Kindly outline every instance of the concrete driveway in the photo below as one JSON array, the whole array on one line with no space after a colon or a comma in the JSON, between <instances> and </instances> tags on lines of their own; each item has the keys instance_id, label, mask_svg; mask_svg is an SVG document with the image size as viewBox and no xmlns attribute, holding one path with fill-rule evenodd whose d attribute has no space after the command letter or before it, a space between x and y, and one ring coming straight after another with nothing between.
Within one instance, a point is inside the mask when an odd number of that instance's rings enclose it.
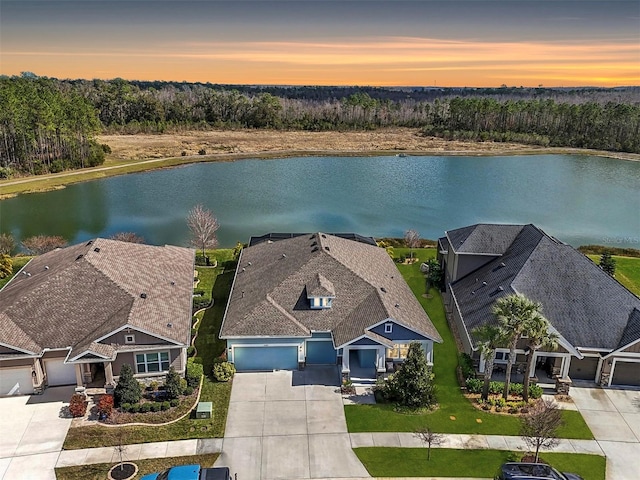
<instances>
[{"instance_id":1,"label":"concrete driveway","mask_svg":"<svg viewBox=\"0 0 640 480\"><path fill-rule=\"evenodd\" d=\"M307 367L305 371L297 372L284 371L264 373L239 373L234 377L222 453L216 465L228 465L239 478L272 480L278 479L362 478L369 475L352 450L345 419L342 400L338 387L339 377L337 367Z\"/></svg>"},{"instance_id":2,"label":"concrete driveway","mask_svg":"<svg viewBox=\"0 0 640 480\"><path fill-rule=\"evenodd\" d=\"M68 430L71 424L71 418L65 418L64 409L74 391L74 386L68 387L56 387L47 389L43 395L23 396L0 398L0 479L7 480L25 478L36 480L56 480L54 469Z\"/></svg>"},{"instance_id":3,"label":"concrete driveway","mask_svg":"<svg viewBox=\"0 0 640 480\"><path fill-rule=\"evenodd\" d=\"M603 389L593 386L577 386L573 385L570 394L579 410L595 437L607 458L607 480L637 480L640 476L640 390Z\"/></svg>"}]
</instances>

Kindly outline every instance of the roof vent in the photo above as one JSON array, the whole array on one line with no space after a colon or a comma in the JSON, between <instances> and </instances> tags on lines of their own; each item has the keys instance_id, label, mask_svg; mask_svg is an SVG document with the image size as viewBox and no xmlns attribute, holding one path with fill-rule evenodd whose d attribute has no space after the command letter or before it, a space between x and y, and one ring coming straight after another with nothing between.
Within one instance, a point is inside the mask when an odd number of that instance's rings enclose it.
<instances>
[{"instance_id":1,"label":"roof vent","mask_svg":"<svg viewBox=\"0 0 640 480\"><path fill-rule=\"evenodd\" d=\"M386 288L385 287L381 287L380 290L385 293L387 292Z\"/></svg>"},{"instance_id":2,"label":"roof vent","mask_svg":"<svg viewBox=\"0 0 640 480\"><path fill-rule=\"evenodd\" d=\"M324 247L326 251L330 251L330 248L327 246Z\"/></svg>"},{"instance_id":3,"label":"roof vent","mask_svg":"<svg viewBox=\"0 0 640 480\"><path fill-rule=\"evenodd\" d=\"M506 264L503 262L501 262L500 265L500 267L506 267Z\"/></svg>"},{"instance_id":4,"label":"roof vent","mask_svg":"<svg viewBox=\"0 0 640 480\"><path fill-rule=\"evenodd\" d=\"M27 277L31 277L31 273L26 273Z\"/></svg>"},{"instance_id":5,"label":"roof vent","mask_svg":"<svg viewBox=\"0 0 640 480\"><path fill-rule=\"evenodd\" d=\"M99 247L95 247L94 250L94 252L98 253L100 252L100 248Z\"/></svg>"},{"instance_id":6,"label":"roof vent","mask_svg":"<svg viewBox=\"0 0 640 480\"><path fill-rule=\"evenodd\" d=\"M483 286L486 286L487 284L486 280L485 282L484 280L482 283Z\"/></svg>"},{"instance_id":7,"label":"roof vent","mask_svg":"<svg viewBox=\"0 0 640 480\"><path fill-rule=\"evenodd\" d=\"M171 281L170 284L173 286L175 286L175 281Z\"/></svg>"},{"instance_id":8,"label":"roof vent","mask_svg":"<svg viewBox=\"0 0 640 480\"><path fill-rule=\"evenodd\" d=\"M241 298L244 298L245 292L246 291L242 291L241 294Z\"/></svg>"},{"instance_id":9,"label":"roof vent","mask_svg":"<svg viewBox=\"0 0 640 480\"><path fill-rule=\"evenodd\" d=\"M82 254L81 254L76 257L76 261L82 259L84 255Z\"/></svg>"},{"instance_id":10,"label":"roof vent","mask_svg":"<svg viewBox=\"0 0 640 480\"><path fill-rule=\"evenodd\" d=\"M504 291L504 288L502 286L498 286L497 290L500 291Z\"/></svg>"},{"instance_id":11,"label":"roof vent","mask_svg":"<svg viewBox=\"0 0 640 480\"><path fill-rule=\"evenodd\" d=\"M27 272L26 271L22 271L23 276L24 275L27 275Z\"/></svg>"},{"instance_id":12,"label":"roof vent","mask_svg":"<svg viewBox=\"0 0 640 480\"><path fill-rule=\"evenodd\" d=\"M167 327L170 328L174 327L173 326L173 324L171 323L167 323Z\"/></svg>"},{"instance_id":13,"label":"roof vent","mask_svg":"<svg viewBox=\"0 0 640 480\"><path fill-rule=\"evenodd\" d=\"M246 269L244 266L241 271L244 272L246 271Z\"/></svg>"},{"instance_id":14,"label":"roof vent","mask_svg":"<svg viewBox=\"0 0 640 480\"><path fill-rule=\"evenodd\" d=\"M273 241L269 239L268 241L267 239L267 244L272 244L273 242Z\"/></svg>"},{"instance_id":15,"label":"roof vent","mask_svg":"<svg viewBox=\"0 0 640 480\"><path fill-rule=\"evenodd\" d=\"M140 294L140 298L145 299L147 298L147 294L143 292L143 293Z\"/></svg>"},{"instance_id":16,"label":"roof vent","mask_svg":"<svg viewBox=\"0 0 640 480\"><path fill-rule=\"evenodd\" d=\"M247 266L251 266L252 264L253 263L249 262L248 261Z\"/></svg>"},{"instance_id":17,"label":"roof vent","mask_svg":"<svg viewBox=\"0 0 640 480\"><path fill-rule=\"evenodd\" d=\"M49 270L49 266L47 265L45 265L44 269L47 270Z\"/></svg>"},{"instance_id":18,"label":"roof vent","mask_svg":"<svg viewBox=\"0 0 640 480\"><path fill-rule=\"evenodd\" d=\"M475 291L472 291L471 294L474 295L475 295Z\"/></svg>"},{"instance_id":19,"label":"roof vent","mask_svg":"<svg viewBox=\"0 0 640 480\"><path fill-rule=\"evenodd\" d=\"M94 241L90 240L86 243L86 246L88 246L92 244L93 242Z\"/></svg>"},{"instance_id":20,"label":"roof vent","mask_svg":"<svg viewBox=\"0 0 640 480\"><path fill-rule=\"evenodd\" d=\"M327 238L325 234L322 234L321 237L326 239Z\"/></svg>"},{"instance_id":21,"label":"roof vent","mask_svg":"<svg viewBox=\"0 0 640 480\"><path fill-rule=\"evenodd\" d=\"M313 247L317 245L317 242L315 241L313 242L312 242L310 246Z\"/></svg>"},{"instance_id":22,"label":"roof vent","mask_svg":"<svg viewBox=\"0 0 640 480\"><path fill-rule=\"evenodd\" d=\"M319 250L319 249L318 247L314 247L311 251L311 252L315 252Z\"/></svg>"},{"instance_id":23,"label":"roof vent","mask_svg":"<svg viewBox=\"0 0 640 480\"><path fill-rule=\"evenodd\" d=\"M312 234L309 239L314 239L315 238L315 234Z\"/></svg>"},{"instance_id":24,"label":"roof vent","mask_svg":"<svg viewBox=\"0 0 640 480\"><path fill-rule=\"evenodd\" d=\"M282 253L282 258L286 258L287 257L285 253Z\"/></svg>"},{"instance_id":25,"label":"roof vent","mask_svg":"<svg viewBox=\"0 0 640 480\"><path fill-rule=\"evenodd\" d=\"M400 304L398 303L396 303L395 306L396 308L400 308Z\"/></svg>"}]
</instances>

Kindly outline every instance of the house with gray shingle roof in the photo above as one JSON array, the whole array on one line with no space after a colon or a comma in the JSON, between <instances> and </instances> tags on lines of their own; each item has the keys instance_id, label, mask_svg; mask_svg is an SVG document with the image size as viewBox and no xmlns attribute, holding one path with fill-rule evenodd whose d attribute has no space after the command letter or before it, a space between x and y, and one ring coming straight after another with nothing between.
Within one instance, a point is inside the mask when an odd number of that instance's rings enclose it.
<instances>
[{"instance_id":1,"label":"house with gray shingle roof","mask_svg":"<svg viewBox=\"0 0 640 480\"><path fill-rule=\"evenodd\" d=\"M186 365L186 352L190 339L194 260L194 250L171 246L150 246L97 238L83 243L46 253L30 260L0 292L0 395L25 394L42 391L46 386L74 384L82 386L97 380L111 386L117 378L123 364L130 364L137 377L162 376L171 366L183 373Z\"/></svg>"},{"instance_id":2,"label":"house with gray shingle roof","mask_svg":"<svg viewBox=\"0 0 640 480\"><path fill-rule=\"evenodd\" d=\"M242 250L219 336L227 341L227 355L239 371L286 369L295 370L305 365L322 364L338 364L346 378L356 372L358 377L374 378L405 357L410 341L421 341L429 362L433 361L433 343L443 341L428 316L409 288L386 251L376 246L374 240L353 235L340 236L321 233L254 237L247 248Z\"/></svg>"},{"instance_id":3,"label":"house with gray shingle roof","mask_svg":"<svg viewBox=\"0 0 640 480\"><path fill-rule=\"evenodd\" d=\"M456 326L465 351L478 359L473 329L495 322L491 309L497 299L510 294L520 294L542 304L542 313L549 321L552 329L558 333L560 347L554 352L535 352L530 376L539 376L543 372L552 377L595 382L604 386L619 385L640 385L640 299L580 252L552 237L533 225L507 225L479 224L446 232L438 241L439 259L445 272L445 302ZM526 361L524 343L517 351L516 363L521 365ZM508 349L497 349L497 362L506 364ZM483 360L479 361L480 372L484 369Z\"/></svg>"}]
</instances>

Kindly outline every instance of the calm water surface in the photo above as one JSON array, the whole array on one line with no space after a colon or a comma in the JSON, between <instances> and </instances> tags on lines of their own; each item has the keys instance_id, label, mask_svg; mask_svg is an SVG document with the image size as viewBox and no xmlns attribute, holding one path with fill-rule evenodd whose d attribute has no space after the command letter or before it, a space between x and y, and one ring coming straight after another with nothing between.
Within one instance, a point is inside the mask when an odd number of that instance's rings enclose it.
<instances>
[{"instance_id":1,"label":"calm water surface","mask_svg":"<svg viewBox=\"0 0 640 480\"><path fill-rule=\"evenodd\" d=\"M247 160L230 163L209 163L110 178L73 185L61 190L37 194L23 195L0 202L0 229L20 239L37 234L60 235L73 242L123 231L133 231L143 236L148 243L186 245L189 238L185 218L193 204L202 203L214 212L220 223L219 238L221 246L233 246L236 241L270 232L356 232L364 235L401 237L406 229L415 228L423 238L438 238L445 230L480 222L532 223L571 245L594 243L640 248L640 163L585 156L542 155L538 156L473 157L319 157L272 160Z\"/></svg>"}]
</instances>

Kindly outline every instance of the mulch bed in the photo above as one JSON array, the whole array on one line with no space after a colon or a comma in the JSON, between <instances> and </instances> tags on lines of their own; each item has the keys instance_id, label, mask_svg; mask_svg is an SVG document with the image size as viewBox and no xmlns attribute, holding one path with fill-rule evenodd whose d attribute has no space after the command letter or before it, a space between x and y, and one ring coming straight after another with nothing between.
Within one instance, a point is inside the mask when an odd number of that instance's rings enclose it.
<instances>
[{"instance_id":1,"label":"mulch bed","mask_svg":"<svg viewBox=\"0 0 640 480\"><path fill-rule=\"evenodd\" d=\"M108 478L111 480L127 480L134 477L137 473L138 469L137 465L129 462L123 462L122 464L118 464L111 468L108 474Z\"/></svg>"}]
</instances>

